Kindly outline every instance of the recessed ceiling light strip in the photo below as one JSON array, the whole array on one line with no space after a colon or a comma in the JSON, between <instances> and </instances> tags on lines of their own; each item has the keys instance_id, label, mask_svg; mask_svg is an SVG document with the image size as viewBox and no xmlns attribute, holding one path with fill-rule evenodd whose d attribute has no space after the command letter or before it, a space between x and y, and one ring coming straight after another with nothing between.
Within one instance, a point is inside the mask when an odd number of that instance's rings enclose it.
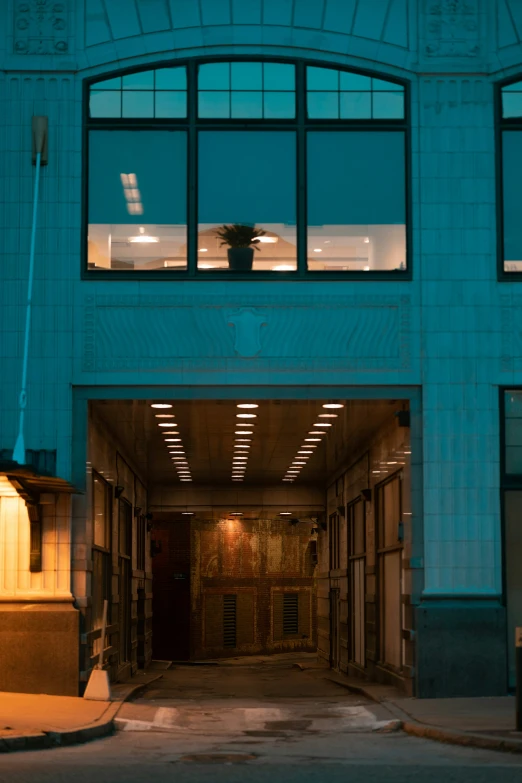
<instances>
[{"instance_id":1,"label":"recessed ceiling light strip","mask_svg":"<svg viewBox=\"0 0 522 783\"><path fill-rule=\"evenodd\" d=\"M314 454L313 449L317 448L317 444L327 435L329 428L334 425L330 422L326 422L320 421L313 424L313 430L308 431L308 436L303 439L303 444L299 449L296 456L292 461L282 480L286 482L292 482L298 477L300 472L306 465L310 455ZM322 409L342 409L345 404L333 402L322 404ZM318 419L331 418L338 418L338 413L318 413Z\"/></svg>"},{"instance_id":2,"label":"recessed ceiling light strip","mask_svg":"<svg viewBox=\"0 0 522 783\"><path fill-rule=\"evenodd\" d=\"M162 434L174 467L177 473L180 482L192 482L192 477L188 461L187 461L180 433L177 429L178 425L170 419L175 419L175 414L171 413L155 413L156 419L169 419L168 422L157 421L159 428L177 428L168 430L159 430ZM152 403L151 408L168 409L172 409L173 405L169 403Z\"/></svg>"}]
</instances>

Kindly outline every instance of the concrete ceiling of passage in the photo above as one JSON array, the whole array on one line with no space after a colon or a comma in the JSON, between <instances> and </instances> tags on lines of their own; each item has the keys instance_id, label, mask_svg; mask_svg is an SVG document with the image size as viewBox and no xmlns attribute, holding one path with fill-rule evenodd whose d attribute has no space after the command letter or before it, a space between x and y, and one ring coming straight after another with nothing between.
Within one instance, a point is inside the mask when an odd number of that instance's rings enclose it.
<instances>
[{"instance_id":1,"label":"concrete ceiling of passage","mask_svg":"<svg viewBox=\"0 0 522 783\"><path fill-rule=\"evenodd\" d=\"M347 465L361 452L377 430L388 422L393 426L394 414L403 404L393 400L346 400L342 409L325 410L321 400L260 400L256 409L240 409L236 405L250 400L165 400L159 397L156 401L171 404L172 408L160 409L150 407L155 400L111 400L94 402L93 406L125 453L129 455L150 486L183 485L173 457L186 458L194 486L240 486L232 478L233 457L247 457L244 485L267 486L282 486L283 477L294 461L303 461L294 486L323 486L341 463ZM298 456L316 422L331 423L331 427L321 428L328 433L309 443L310 455ZM257 417L250 419L238 418L237 413L254 413ZM323 413L338 414L336 418L318 418ZM253 434L236 434L251 429Z\"/></svg>"}]
</instances>

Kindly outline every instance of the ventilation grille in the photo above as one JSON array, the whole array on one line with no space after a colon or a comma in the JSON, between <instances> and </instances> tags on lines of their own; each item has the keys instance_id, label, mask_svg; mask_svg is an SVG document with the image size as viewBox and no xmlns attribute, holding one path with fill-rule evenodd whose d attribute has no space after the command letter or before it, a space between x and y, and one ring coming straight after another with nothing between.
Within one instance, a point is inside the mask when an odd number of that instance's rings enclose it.
<instances>
[{"instance_id":1,"label":"ventilation grille","mask_svg":"<svg viewBox=\"0 0 522 783\"><path fill-rule=\"evenodd\" d=\"M236 595L223 595L223 633L224 647L229 648L236 648Z\"/></svg>"},{"instance_id":2,"label":"ventilation grille","mask_svg":"<svg viewBox=\"0 0 522 783\"><path fill-rule=\"evenodd\" d=\"M283 635L298 635L298 593L285 593L283 597Z\"/></svg>"}]
</instances>

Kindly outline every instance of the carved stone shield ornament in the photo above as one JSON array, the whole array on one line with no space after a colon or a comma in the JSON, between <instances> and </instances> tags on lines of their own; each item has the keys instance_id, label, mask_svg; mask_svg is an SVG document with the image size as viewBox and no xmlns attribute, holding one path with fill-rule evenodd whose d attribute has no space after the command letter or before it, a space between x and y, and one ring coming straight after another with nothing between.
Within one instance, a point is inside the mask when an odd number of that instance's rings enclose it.
<instances>
[{"instance_id":1,"label":"carved stone shield ornament","mask_svg":"<svg viewBox=\"0 0 522 783\"><path fill-rule=\"evenodd\" d=\"M252 358L258 355L261 350L261 328L267 324L266 317L256 309L252 308L241 308L234 311L229 311L227 321L229 326L233 326L235 330L235 337L234 348L236 353L243 358Z\"/></svg>"}]
</instances>

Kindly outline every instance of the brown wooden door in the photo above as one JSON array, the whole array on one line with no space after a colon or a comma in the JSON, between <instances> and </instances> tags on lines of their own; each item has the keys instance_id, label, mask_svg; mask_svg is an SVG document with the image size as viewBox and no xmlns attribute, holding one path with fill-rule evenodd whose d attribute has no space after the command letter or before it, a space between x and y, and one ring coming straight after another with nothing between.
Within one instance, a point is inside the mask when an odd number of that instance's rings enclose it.
<instances>
[{"instance_id":1,"label":"brown wooden door","mask_svg":"<svg viewBox=\"0 0 522 783\"><path fill-rule=\"evenodd\" d=\"M155 521L152 538L161 544L161 551L152 558L153 582L153 637L152 642L153 658L157 660L186 660L190 659L192 649L190 635L191 630L190 611L190 522L182 521Z\"/></svg>"}]
</instances>

